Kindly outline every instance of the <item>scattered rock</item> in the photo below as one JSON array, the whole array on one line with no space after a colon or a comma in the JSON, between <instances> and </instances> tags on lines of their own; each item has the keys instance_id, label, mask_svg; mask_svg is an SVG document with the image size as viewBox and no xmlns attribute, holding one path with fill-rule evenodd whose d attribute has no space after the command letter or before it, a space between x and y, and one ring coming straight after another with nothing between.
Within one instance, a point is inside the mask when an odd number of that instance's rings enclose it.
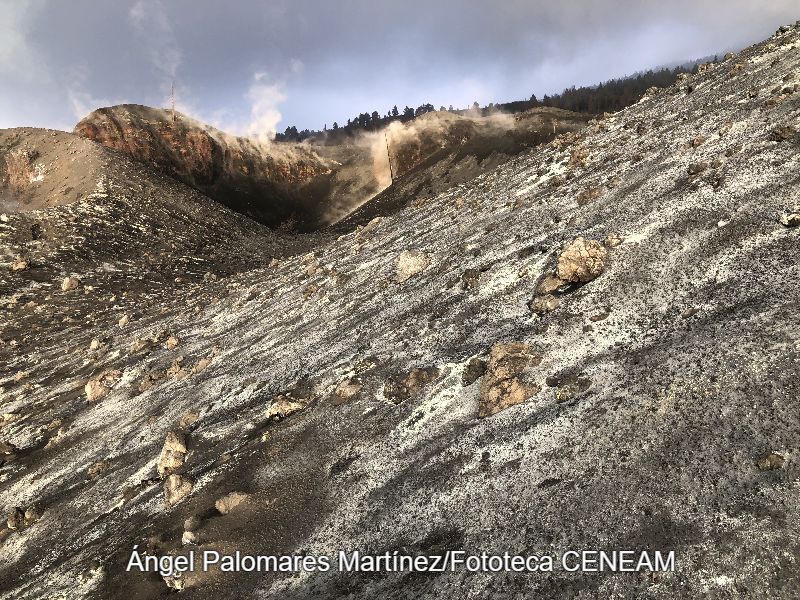
<instances>
[{"instance_id":1,"label":"scattered rock","mask_svg":"<svg viewBox=\"0 0 800 600\"><path fill-rule=\"evenodd\" d=\"M154 387L156 383L160 380L164 378L165 372L160 370L152 370L146 374L140 383L138 388L139 392L143 393Z\"/></svg>"},{"instance_id":2,"label":"scattered rock","mask_svg":"<svg viewBox=\"0 0 800 600\"><path fill-rule=\"evenodd\" d=\"M10 270L13 272L17 272L24 271L30 268L30 262L26 259L21 256L15 257L10 266Z\"/></svg>"},{"instance_id":3,"label":"scattered rock","mask_svg":"<svg viewBox=\"0 0 800 600\"><path fill-rule=\"evenodd\" d=\"M785 458L780 454L773 452L771 452L759 458L756 463L758 469L762 471L767 471L776 470L782 468L785 462Z\"/></svg>"},{"instance_id":4,"label":"scattered rock","mask_svg":"<svg viewBox=\"0 0 800 600\"><path fill-rule=\"evenodd\" d=\"M701 136L699 136L692 139L689 144L691 148L696 148L703 144L707 141L705 137Z\"/></svg>"},{"instance_id":5,"label":"scattered rock","mask_svg":"<svg viewBox=\"0 0 800 600\"><path fill-rule=\"evenodd\" d=\"M16 506L6 519L7 528L15 532L29 527L41 519L41 513L34 507L29 507L25 509Z\"/></svg>"},{"instance_id":6,"label":"scattered rock","mask_svg":"<svg viewBox=\"0 0 800 600\"><path fill-rule=\"evenodd\" d=\"M100 340L95 338L91 340L90 346L90 350L95 351L101 348L102 344Z\"/></svg>"},{"instance_id":7,"label":"scattered rock","mask_svg":"<svg viewBox=\"0 0 800 600\"><path fill-rule=\"evenodd\" d=\"M199 529L202 524L202 519L196 515L186 518L183 526L185 531L195 531Z\"/></svg>"},{"instance_id":8,"label":"scattered rock","mask_svg":"<svg viewBox=\"0 0 800 600\"><path fill-rule=\"evenodd\" d=\"M176 359L166 371L167 376L173 377L177 380L181 380L187 377L188 373L182 366L183 358L178 358L180 359Z\"/></svg>"},{"instance_id":9,"label":"scattered rock","mask_svg":"<svg viewBox=\"0 0 800 600\"><path fill-rule=\"evenodd\" d=\"M123 328L127 326L130 322L131 320L129 316L130 315L125 314L119 319L118 324L119 328Z\"/></svg>"},{"instance_id":10,"label":"scattered rock","mask_svg":"<svg viewBox=\"0 0 800 600\"><path fill-rule=\"evenodd\" d=\"M800 213L786 213L781 216L780 221L783 226L787 227L795 227L800 226Z\"/></svg>"},{"instance_id":11,"label":"scattered rock","mask_svg":"<svg viewBox=\"0 0 800 600\"><path fill-rule=\"evenodd\" d=\"M556 388L555 393L556 402L561 403L572 399L584 392L591 386L591 379L584 377L580 377L576 375L567 375L559 378L548 378L546 383L550 386Z\"/></svg>"},{"instance_id":12,"label":"scattered rock","mask_svg":"<svg viewBox=\"0 0 800 600\"><path fill-rule=\"evenodd\" d=\"M779 126L773 129L771 133L771 138L775 141L781 142L786 141L792 140L798 138L798 130L791 126L786 125L782 126Z\"/></svg>"},{"instance_id":13,"label":"scattered rock","mask_svg":"<svg viewBox=\"0 0 800 600\"><path fill-rule=\"evenodd\" d=\"M308 404L307 400L299 399L294 399L290 397L279 395L273 400L266 413L268 419L280 420L305 409Z\"/></svg>"},{"instance_id":14,"label":"scattered rock","mask_svg":"<svg viewBox=\"0 0 800 600\"><path fill-rule=\"evenodd\" d=\"M78 288L80 284L80 280L78 278L70 276L66 276L62 281L61 286L61 290L66 292L74 290Z\"/></svg>"},{"instance_id":15,"label":"scattered rock","mask_svg":"<svg viewBox=\"0 0 800 600\"><path fill-rule=\"evenodd\" d=\"M384 385L383 393L385 398L394 404L398 404L408 399L420 391L423 387L437 378L439 374L439 370L433 367L427 368L413 368L404 376L395 376L388 378Z\"/></svg>"},{"instance_id":16,"label":"scattered rock","mask_svg":"<svg viewBox=\"0 0 800 600\"><path fill-rule=\"evenodd\" d=\"M334 398L332 402L335 406L341 405L356 396L364 387L362 382L355 378L349 378L340 382L334 391Z\"/></svg>"},{"instance_id":17,"label":"scattered rock","mask_svg":"<svg viewBox=\"0 0 800 600\"><path fill-rule=\"evenodd\" d=\"M462 375L462 383L464 386L468 386L472 384L484 375L487 369L487 361L478 357L473 357L467 364L464 369Z\"/></svg>"},{"instance_id":18,"label":"scattered rock","mask_svg":"<svg viewBox=\"0 0 800 600\"><path fill-rule=\"evenodd\" d=\"M169 507L173 506L190 494L194 485L190 479L177 474L171 474L164 480L164 489L165 505Z\"/></svg>"},{"instance_id":19,"label":"scattered rock","mask_svg":"<svg viewBox=\"0 0 800 600\"><path fill-rule=\"evenodd\" d=\"M234 491L222 497L215 502L215 507L221 514L226 515L229 513L249 498L249 494L241 492Z\"/></svg>"},{"instance_id":20,"label":"scattered rock","mask_svg":"<svg viewBox=\"0 0 800 600\"><path fill-rule=\"evenodd\" d=\"M200 535L194 531L184 531L182 535L181 541L182 545L199 545L200 541Z\"/></svg>"},{"instance_id":21,"label":"scattered rock","mask_svg":"<svg viewBox=\"0 0 800 600\"><path fill-rule=\"evenodd\" d=\"M130 349L130 353L135 354L141 352L145 350L149 347L149 341L144 339L136 339L131 345Z\"/></svg>"},{"instance_id":22,"label":"scattered rock","mask_svg":"<svg viewBox=\"0 0 800 600\"><path fill-rule=\"evenodd\" d=\"M7 525L8 529L15 531L20 530L24 528L25 513L23 509L17 506L8 516L6 520Z\"/></svg>"},{"instance_id":23,"label":"scattered rock","mask_svg":"<svg viewBox=\"0 0 800 600\"><path fill-rule=\"evenodd\" d=\"M709 163L705 162L700 162L696 163L691 163L687 169L688 174L693 177L703 173L709 168Z\"/></svg>"},{"instance_id":24,"label":"scattered rock","mask_svg":"<svg viewBox=\"0 0 800 600\"><path fill-rule=\"evenodd\" d=\"M85 393L89 402L97 402L109 394L114 384L122 378L122 372L118 370L106 370L97 377L89 380L85 386Z\"/></svg>"},{"instance_id":25,"label":"scattered rock","mask_svg":"<svg viewBox=\"0 0 800 600\"><path fill-rule=\"evenodd\" d=\"M598 198L602 195L603 191L603 187L593 187L583 191L579 193L576 199L578 206L583 206L594 200Z\"/></svg>"},{"instance_id":26,"label":"scattered rock","mask_svg":"<svg viewBox=\"0 0 800 600\"><path fill-rule=\"evenodd\" d=\"M599 242L578 237L566 247L559 257L556 273L561 280L568 282L590 282L604 272L608 252Z\"/></svg>"},{"instance_id":27,"label":"scattered rock","mask_svg":"<svg viewBox=\"0 0 800 600\"><path fill-rule=\"evenodd\" d=\"M171 350L175 349L179 344L179 342L178 338L173 335L170 335L165 342L165 345L166 349Z\"/></svg>"},{"instance_id":28,"label":"scattered rock","mask_svg":"<svg viewBox=\"0 0 800 600\"><path fill-rule=\"evenodd\" d=\"M481 381L480 392L479 417L488 417L508 408L526 401L539 392L540 388L535 384L526 380L523 376L524 372L528 367L537 366L543 358L533 352L527 344L517 342L495 344L491 350L486 372Z\"/></svg>"},{"instance_id":29,"label":"scattered rock","mask_svg":"<svg viewBox=\"0 0 800 600\"><path fill-rule=\"evenodd\" d=\"M157 472L162 479L174 472L176 470L183 466L188 451L185 436L182 432L176 431L172 431L167 434L160 454L157 466Z\"/></svg>"},{"instance_id":30,"label":"scattered rock","mask_svg":"<svg viewBox=\"0 0 800 600\"><path fill-rule=\"evenodd\" d=\"M413 251L406 250L399 255L396 262L396 282L401 283L409 279L415 275L423 271L431 264L431 260L428 254L420 251Z\"/></svg>"},{"instance_id":31,"label":"scattered rock","mask_svg":"<svg viewBox=\"0 0 800 600\"><path fill-rule=\"evenodd\" d=\"M101 475L109 470L110 466L110 461L103 461L95 462L87 468L86 477L91 480L95 479Z\"/></svg>"},{"instance_id":32,"label":"scattered rock","mask_svg":"<svg viewBox=\"0 0 800 600\"><path fill-rule=\"evenodd\" d=\"M560 304L560 299L550 293L545 295L537 296L530 301L528 305L531 311L535 314L542 315L556 310Z\"/></svg>"},{"instance_id":33,"label":"scattered rock","mask_svg":"<svg viewBox=\"0 0 800 600\"><path fill-rule=\"evenodd\" d=\"M605 239L603 243L605 247L611 249L615 248L619 246L623 243L624 239L620 235L616 233L610 233Z\"/></svg>"},{"instance_id":34,"label":"scattered rock","mask_svg":"<svg viewBox=\"0 0 800 600\"><path fill-rule=\"evenodd\" d=\"M478 287L481 273L480 269L468 269L463 272L461 279L463 289L467 290L470 289L474 289Z\"/></svg>"},{"instance_id":35,"label":"scattered rock","mask_svg":"<svg viewBox=\"0 0 800 600\"><path fill-rule=\"evenodd\" d=\"M207 368L212 362L212 358L206 357L201 359L196 363L192 369L192 373L196 374L201 372Z\"/></svg>"},{"instance_id":36,"label":"scattered rock","mask_svg":"<svg viewBox=\"0 0 800 600\"><path fill-rule=\"evenodd\" d=\"M543 295L551 294L566 284L559 278L552 275L545 275L539 282L536 287L536 294Z\"/></svg>"},{"instance_id":37,"label":"scattered rock","mask_svg":"<svg viewBox=\"0 0 800 600\"><path fill-rule=\"evenodd\" d=\"M186 428L192 425L197 421L199 417L199 412L191 411L183 415L179 421L179 426L182 428Z\"/></svg>"}]
</instances>

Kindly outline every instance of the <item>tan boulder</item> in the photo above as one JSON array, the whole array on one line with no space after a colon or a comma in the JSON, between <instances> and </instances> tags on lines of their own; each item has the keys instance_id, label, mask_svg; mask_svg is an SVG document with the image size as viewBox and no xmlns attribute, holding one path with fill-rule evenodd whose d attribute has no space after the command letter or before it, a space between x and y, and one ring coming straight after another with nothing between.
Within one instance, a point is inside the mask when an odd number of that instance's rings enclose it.
<instances>
[{"instance_id":1,"label":"tan boulder","mask_svg":"<svg viewBox=\"0 0 800 600\"><path fill-rule=\"evenodd\" d=\"M566 247L559 257L556 273L561 280L574 283L591 281L604 272L608 251L599 242L578 237Z\"/></svg>"},{"instance_id":2,"label":"tan boulder","mask_svg":"<svg viewBox=\"0 0 800 600\"><path fill-rule=\"evenodd\" d=\"M113 385L117 383L122 377L122 372L118 370L106 370L96 377L88 381L84 388L88 402L95 402L100 400L106 396L111 392Z\"/></svg>"},{"instance_id":3,"label":"tan boulder","mask_svg":"<svg viewBox=\"0 0 800 600\"><path fill-rule=\"evenodd\" d=\"M241 492L234 491L222 497L215 502L215 507L221 514L226 515L228 514L237 507L249 498L249 494Z\"/></svg>"},{"instance_id":4,"label":"tan boulder","mask_svg":"<svg viewBox=\"0 0 800 600\"><path fill-rule=\"evenodd\" d=\"M78 288L80 284L80 280L78 278L70 276L66 276L62 281L61 286L61 290L67 292L65 291L70 291L74 290Z\"/></svg>"},{"instance_id":5,"label":"tan boulder","mask_svg":"<svg viewBox=\"0 0 800 600\"><path fill-rule=\"evenodd\" d=\"M490 416L510 407L526 401L539 392L539 386L527 380L524 376L524 371L529 367L538 365L541 361L541 356L535 354L527 344L517 342L495 344L491 350L486 372L481 381L480 392L479 417L485 417Z\"/></svg>"},{"instance_id":6,"label":"tan boulder","mask_svg":"<svg viewBox=\"0 0 800 600\"><path fill-rule=\"evenodd\" d=\"M182 500L191 493L194 485L190 479L176 474L170 474L164 481L164 491L165 503L167 507L173 506Z\"/></svg>"},{"instance_id":7,"label":"tan boulder","mask_svg":"<svg viewBox=\"0 0 800 600\"><path fill-rule=\"evenodd\" d=\"M404 282L429 267L431 263L431 259L429 255L420 251L406 250L399 255L396 262L396 279L398 283Z\"/></svg>"},{"instance_id":8,"label":"tan boulder","mask_svg":"<svg viewBox=\"0 0 800 600\"><path fill-rule=\"evenodd\" d=\"M181 432L177 431L172 431L167 434L160 454L157 466L157 470L159 475L162 479L183 466L187 452L187 448L185 435Z\"/></svg>"}]
</instances>

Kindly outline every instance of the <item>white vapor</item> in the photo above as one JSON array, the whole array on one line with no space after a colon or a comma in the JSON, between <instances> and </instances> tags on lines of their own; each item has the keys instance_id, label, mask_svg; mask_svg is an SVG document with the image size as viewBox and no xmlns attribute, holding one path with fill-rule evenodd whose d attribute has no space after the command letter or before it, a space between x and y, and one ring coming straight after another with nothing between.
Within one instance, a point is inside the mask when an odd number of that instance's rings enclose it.
<instances>
[{"instance_id":1,"label":"white vapor","mask_svg":"<svg viewBox=\"0 0 800 600\"><path fill-rule=\"evenodd\" d=\"M246 130L247 135L262 142L270 142L274 137L277 126L281 120L282 116L278 108L280 104L286 100L284 85L279 83L269 83L265 72L256 72L253 77L253 81L246 95L247 100L251 103L251 118Z\"/></svg>"}]
</instances>

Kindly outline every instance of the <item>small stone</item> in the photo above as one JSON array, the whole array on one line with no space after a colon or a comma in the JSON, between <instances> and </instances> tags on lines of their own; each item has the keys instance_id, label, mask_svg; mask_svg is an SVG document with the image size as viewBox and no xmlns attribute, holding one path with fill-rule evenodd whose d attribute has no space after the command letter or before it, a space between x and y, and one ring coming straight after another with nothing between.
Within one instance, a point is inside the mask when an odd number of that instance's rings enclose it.
<instances>
[{"instance_id":1,"label":"small stone","mask_svg":"<svg viewBox=\"0 0 800 600\"><path fill-rule=\"evenodd\" d=\"M171 474L164 480L164 489L165 503L167 507L173 506L190 494L193 488L193 482L187 478L176 474Z\"/></svg>"},{"instance_id":2,"label":"small stone","mask_svg":"<svg viewBox=\"0 0 800 600\"><path fill-rule=\"evenodd\" d=\"M130 353L135 354L141 352L149 347L149 342L144 339L136 339L131 345L130 349Z\"/></svg>"},{"instance_id":3,"label":"small stone","mask_svg":"<svg viewBox=\"0 0 800 600\"><path fill-rule=\"evenodd\" d=\"M41 519L41 513L34 507L28 507L24 512L24 521L23 523L24 527L29 527Z\"/></svg>"},{"instance_id":4,"label":"small stone","mask_svg":"<svg viewBox=\"0 0 800 600\"><path fill-rule=\"evenodd\" d=\"M127 326L130 322L131 320L129 316L130 315L125 314L119 319L118 324L119 328L123 328Z\"/></svg>"},{"instance_id":5,"label":"small stone","mask_svg":"<svg viewBox=\"0 0 800 600\"><path fill-rule=\"evenodd\" d=\"M86 476L89 480L95 479L104 473L107 472L110 467L110 463L107 461L100 461L94 463L88 467L87 471Z\"/></svg>"},{"instance_id":6,"label":"small stone","mask_svg":"<svg viewBox=\"0 0 800 600\"><path fill-rule=\"evenodd\" d=\"M623 243L624 239L620 235L616 233L610 233L605 239L603 243L605 247L611 249L615 248L619 246Z\"/></svg>"},{"instance_id":7,"label":"small stone","mask_svg":"<svg viewBox=\"0 0 800 600\"><path fill-rule=\"evenodd\" d=\"M574 398L588 389L591 385L591 380L587 378L569 376L560 381L556 389L555 394L556 402L560 403L565 402Z\"/></svg>"},{"instance_id":8,"label":"small stone","mask_svg":"<svg viewBox=\"0 0 800 600\"><path fill-rule=\"evenodd\" d=\"M706 162L700 162L696 163L693 163L688 166L687 171L690 176L696 176L704 172L709 168L709 164Z\"/></svg>"},{"instance_id":9,"label":"small stone","mask_svg":"<svg viewBox=\"0 0 800 600\"><path fill-rule=\"evenodd\" d=\"M538 365L541 361L542 357L533 353L529 346L520 342L494 344L491 350L486 372L482 379L480 388L479 417L488 417L513 406L527 401L540 390L539 386L527 380L524 376L525 370L529 367Z\"/></svg>"},{"instance_id":10,"label":"small stone","mask_svg":"<svg viewBox=\"0 0 800 600\"><path fill-rule=\"evenodd\" d=\"M80 284L80 280L78 278L70 276L66 276L62 281L61 286L61 290L66 292L74 290L78 288Z\"/></svg>"},{"instance_id":11,"label":"small stone","mask_svg":"<svg viewBox=\"0 0 800 600\"><path fill-rule=\"evenodd\" d=\"M481 273L480 269L468 269L463 272L461 277L462 285L463 289L467 290L470 289L474 289L478 287Z\"/></svg>"},{"instance_id":12,"label":"small stone","mask_svg":"<svg viewBox=\"0 0 800 600\"><path fill-rule=\"evenodd\" d=\"M90 350L94 351L98 350L101 346L102 344L100 340L95 338L94 340L93 338L90 344Z\"/></svg>"},{"instance_id":13,"label":"small stone","mask_svg":"<svg viewBox=\"0 0 800 600\"><path fill-rule=\"evenodd\" d=\"M590 282L604 272L608 252L599 242L578 237L565 248L558 259L556 274L562 280L568 282Z\"/></svg>"},{"instance_id":14,"label":"small stone","mask_svg":"<svg viewBox=\"0 0 800 600\"><path fill-rule=\"evenodd\" d=\"M431 263L431 259L428 254L420 251L406 250L399 255L396 262L396 281L400 283L404 282L429 267Z\"/></svg>"},{"instance_id":15,"label":"small stone","mask_svg":"<svg viewBox=\"0 0 800 600\"><path fill-rule=\"evenodd\" d=\"M192 425L198 420L199 416L198 412L193 411L187 413L183 415L179 421L179 426L182 428L186 428Z\"/></svg>"},{"instance_id":16,"label":"small stone","mask_svg":"<svg viewBox=\"0 0 800 600\"><path fill-rule=\"evenodd\" d=\"M8 516L6 521L8 529L13 530L18 530L24 528L25 517L25 513L23 509L17 506Z\"/></svg>"},{"instance_id":17,"label":"small stone","mask_svg":"<svg viewBox=\"0 0 800 600\"><path fill-rule=\"evenodd\" d=\"M706 142L706 138L702 136L699 136L694 138L690 141L690 145L693 149L698 147Z\"/></svg>"},{"instance_id":18,"label":"small stone","mask_svg":"<svg viewBox=\"0 0 800 600\"><path fill-rule=\"evenodd\" d=\"M17 272L24 271L30 268L30 262L22 256L18 256L11 262L10 268L12 272Z\"/></svg>"},{"instance_id":19,"label":"small stone","mask_svg":"<svg viewBox=\"0 0 800 600\"><path fill-rule=\"evenodd\" d=\"M199 545L200 541L200 535L193 531L184 531L182 535L181 541L182 545Z\"/></svg>"},{"instance_id":20,"label":"small stone","mask_svg":"<svg viewBox=\"0 0 800 600\"><path fill-rule=\"evenodd\" d=\"M547 275L536 285L536 293L540 295L544 295L551 294L566 284L563 281L557 277L551 275Z\"/></svg>"},{"instance_id":21,"label":"small stone","mask_svg":"<svg viewBox=\"0 0 800 600\"><path fill-rule=\"evenodd\" d=\"M207 368L211 363L213 359L206 357L199 360L195 365L192 370L193 373L196 374L201 372Z\"/></svg>"},{"instance_id":22,"label":"small stone","mask_svg":"<svg viewBox=\"0 0 800 600\"><path fill-rule=\"evenodd\" d=\"M576 200L578 206L583 206L598 198L602 195L603 191L603 187L593 187L580 192L577 197Z\"/></svg>"},{"instance_id":23,"label":"small stone","mask_svg":"<svg viewBox=\"0 0 800 600\"><path fill-rule=\"evenodd\" d=\"M759 458L756 464L759 470L764 471L768 471L780 469L784 465L785 459L783 456L777 453L771 452Z\"/></svg>"},{"instance_id":24,"label":"small stone","mask_svg":"<svg viewBox=\"0 0 800 600\"><path fill-rule=\"evenodd\" d=\"M186 436L181 431L172 431L167 434L160 454L157 466L157 472L162 479L183 466L187 452Z\"/></svg>"},{"instance_id":25,"label":"small stone","mask_svg":"<svg viewBox=\"0 0 800 600\"><path fill-rule=\"evenodd\" d=\"M529 303L530 310L535 314L542 315L556 310L560 304L560 299L551 294L542 295L534 297Z\"/></svg>"},{"instance_id":26,"label":"small stone","mask_svg":"<svg viewBox=\"0 0 800 600\"><path fill-rule=\"evenodd\" d=\"M337 406L344 403L357 395L364 388L363 384L360 380L353 378L349 378L340 382L334 391L334 395L333 404Z\"/></svg>"},{"instance_id":27,"label":"small stone","mask_svg":"<svg viewBox=\"0 0 800 600\"><path fill-rule=\"evenodd\" d=\"M800 213L786 213L781 216L780 221L783 226L788 227L795 227L800 226Z\"/></svg>"},{"instance_id":28,"label":"small stone","mask_svg":"<svg viewBox=\"0 0 800 600\"><path fill-rule=\"evenodd\" d=\"M179 342L178 338L172 335L170 335L167 339L165 343L165 345L166 349L171 350L175 349L178 346Z\"/></svg>"},{"instance_id":29,"label":"small stone","mask_svg":"<svg viewBox=\"0 0 800 600\"><path fill-rule=\"evenodd\" d=\"M301 411L306 408L307 402L303 400L295 400L285 396L279 395L273 400L266 413L266 418L279 420Z\"/></svg>"},{"instance_id":30,"label":"small stone","mask_svg":"<svg viewBox=\"0 0 800 600\"><path fill-rule=\"evenodd\" d=\"M106 396L110 393L113 386L122 376L122 372L118 370L106 370L97 377L90 380L85 386L85 393L89 402L94 402L98 401Z\"/></svg>"},{"instance_id":31,"label":"small stone","mask_svg":"<svg viewBox=\"0 0 800 600\"><path fill-rule=\"evenodd\" d=\"M221 514L226 515L228 514L237 507L249 498L249 494L234 491L228 494L219 499L215 502L215 507Z\"/></svg>"}]
</instances>

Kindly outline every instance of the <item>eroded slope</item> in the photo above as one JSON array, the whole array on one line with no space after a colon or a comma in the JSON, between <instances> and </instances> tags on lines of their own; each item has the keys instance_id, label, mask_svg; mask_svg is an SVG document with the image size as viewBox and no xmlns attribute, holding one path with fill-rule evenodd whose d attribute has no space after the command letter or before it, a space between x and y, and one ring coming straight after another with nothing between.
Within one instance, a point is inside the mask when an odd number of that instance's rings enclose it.
<instances>
[{"instance_id":1,"label":"eroded slope","mask_svg":"<svg viewBox=\"0 0 800 600\"><path fill-rule=\"evenodd\" d=\"M472 181L419 201L304 255L196 285L182 303L164 293L120 328L117 307L98 303L94 311L113 323L48 323L24 353L11 353L3 386L3 440L8 444L0 504L22 509L2 544L4 597L154 598L181 586L183 598L389 598L796 597L800 586L794 563L800 551L797 486L800 425L798 418L798 234L800 90L800 29L787 27L772 38L579 133L571 133ZM672 574L442 574L188 575L179 581L123 571L133 544L157 554L179 554L187 531L199 548L262 553L336 553L339 549L436 553L448 549L525 554L588 548L676 550L678 570ZM506 352L520 384L488 403L490 390L504 380L497 363ZM166 439L175 459L167 489L174 504L165 507L165 486L156 468ZM55 280L30 291L30 300L68 303ZM558 258L580 236L579 252L603 263L583 265ZM104 372L107 394L89 404L83 386ZM248 494L236 508L215 502L232 491ZM147 264L131 263L130 276L147 278ZM13 319L27 308L20 302L4 309ZM487 374L472 358L489 358ZM107 294L99 284L89 295Z\"/></svg>"}]
</instances>

